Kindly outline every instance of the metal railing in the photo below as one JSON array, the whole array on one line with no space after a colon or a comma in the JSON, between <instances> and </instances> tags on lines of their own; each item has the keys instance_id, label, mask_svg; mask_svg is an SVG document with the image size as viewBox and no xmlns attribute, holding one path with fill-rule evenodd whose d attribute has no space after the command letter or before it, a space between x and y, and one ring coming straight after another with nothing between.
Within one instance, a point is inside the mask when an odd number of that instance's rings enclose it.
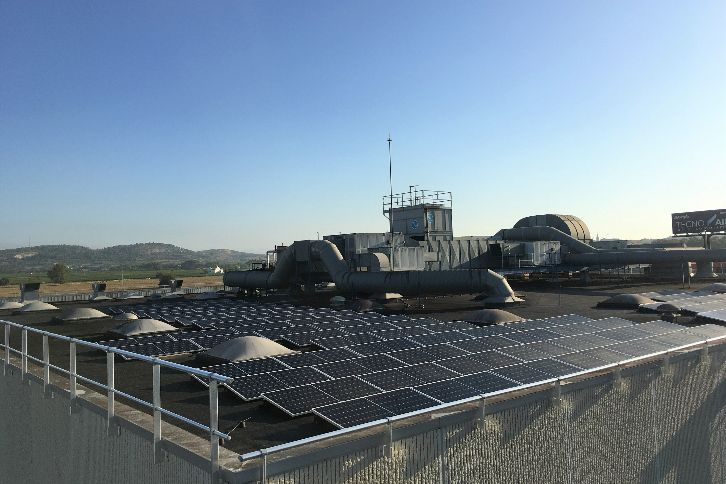
<instances>
[{"instance_id":1,"label":"metal railing","mask_svg":"<svg viewBox=\"0 0 726 484\"><path fill-rule=\"evenodd\" d=\"M79 381L105 391L107 395L107 424L110 429L115 417L115 401L117 396L153 411L153 429L154 461L159 460L162 440L162 416L174 419L195 428L210 433L210 471L213 483L219 471L219 439L230 440L231 436L218 430L218 384L231 382L233 378L124 350L53 333L0 319L4 327L3 356L3 373L7 374L11 365L11 354L19 355L21 375L24 380L29 372L28 362L32 361L42 366L44 390L50 386L50 370L67 376L69 380L69 396L72 409L79 395L78 388ZM162 407L161 398L160 371L161 367L193 375L207 381L209 393L210 422L207 426ZM139 360L151 364L153 382L151 403L115 388L115 358L117 354L126 358ZM78 374L77 367L77 346L80 346L106 352L107 380L105 384ZM69 342L69 370L50 363L50 339ZM42 335L42 358L33 357L28 351L28 333ZM10 339L12 327L21 331L21 349L13 348Z\"/></svg>"},{"instance_id":2,"label":"metal railing","mask_svg":"<svg viewBox=\"0 0 726 484\"><path fill-rule=\"evenodd\" d=\"M726 343L726 336L706 338L702 341L668 349L606 365L511 388L491 392L388 418L381 419L311 437L254 451L239 455L239 460L243 462L260 459L258 478L262 484L267 483L268 477L284 471L270 472L268 458L276 454L283 454L294 449L309 445L314 448L319 448L322 456L327 456L326 449L319 446L322 442L346 436L355 439L355 434L376 427L383 426L384 456L390 457L393 442L403 437L397 437L398 433L394 431L393 424L429 414L448 411L467 404L476 404L476 418L484 419L493 397L501 397L537 387L550 386L556 401L561 397L563 384L588 378L602 373L612 372L616 380L620 380L622 369L653 360L660 360L663 367L668 367L672 356L682 352L700 350L702 357L708 354L709 346ZM315 462L314 455L308 454L305 461L307 465Z\"/></svg>"}]
</instances>

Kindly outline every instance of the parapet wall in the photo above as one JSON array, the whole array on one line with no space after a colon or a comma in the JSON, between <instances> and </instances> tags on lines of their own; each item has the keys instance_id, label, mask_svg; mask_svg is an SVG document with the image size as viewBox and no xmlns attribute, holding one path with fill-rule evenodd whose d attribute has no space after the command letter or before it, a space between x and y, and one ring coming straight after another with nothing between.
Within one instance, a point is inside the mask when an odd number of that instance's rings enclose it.
<instances>
[{"instance_id":1,"label":"parapet wall","mask_svg":"<svg viewBox=\"0 0 726 484\"><path fill-rule=\"evenodd\" d=\"M209 461L170 447L160 453L159 463L154 463L153 434L138 424L122 418L117 418L118 423L109 430L103 408L81 398L72 410L67 391L57 387L46 393L42 381L32 375L27 375L24 381L18 368L10 366L4 375L0 365L0 483L107 484L161 483L176 484L208 484L210 480Z\"/></svg>"}]
</instances>

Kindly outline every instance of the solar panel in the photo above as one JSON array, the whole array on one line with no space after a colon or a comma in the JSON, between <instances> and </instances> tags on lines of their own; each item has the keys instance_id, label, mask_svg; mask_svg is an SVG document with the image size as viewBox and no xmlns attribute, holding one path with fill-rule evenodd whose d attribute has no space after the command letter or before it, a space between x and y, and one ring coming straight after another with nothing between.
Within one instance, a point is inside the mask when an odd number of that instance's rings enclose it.
<instances>
[{"instance_id":1,"label":"solar panel","mask_svg":"<svg viewBox=\"0 0 726 484\"><path fill-rule=\"evenodd\" d=\"M352 427L358 425L387 418L393 416L393 412L387 410L363 398L361 398L315 408L313 412L330 423L340 428Z\"/></svg>"},{"instance_id":2,"label":"solar panel","mask_svg":"<svg viewBox=\"0 0 726 484\"><path fill-rule=\"evenodd\" d=\"M519 384L489 372L475 374L461 377L455 380L460 383L472 388L478 392L478 394L483 394L516 387Z\"/></svg>"},{"instance_id":3,"label":"solar panel","mask_svg":"<svg viewBox=\"0 0 726 484\"><path fill-rule=\"evenodd\" d=\"M354 344L352 340L347 337L339 336L333 336L331 337L323 338L314 340L313 343L318 346L324 349L330 349L342 347L350 346Z\"/></svg>"},{"instance_id":4,"label":"solar panel","mask_svg":"<svg viewBox=\"0 0 726 484\"><path fill-rule=\"evenodd\" d=\"M311 367L301 367L274 372L274 377L284 383L286 387L293 387L321 382L329 379L329 377Z\"/></svg>"},{"instance_id":5,"label":"solar panel","mask_svg":"<svg viewBox=\"0 0 726 484\"><path fill-rule=\"evenodd\" d=\"M688 345L704 341L703 337L681 331L657 336L650 338L648 338L654 341L671 345L673 347Z\"/></svg>"},{"instance_id":6,"label":"solar panel","mask_svg":"<svg viewBox=\"0 0 726 484\"><path fill-rule=\"evenodd\" d=\"M371 371L379 371L397 368L403 366L399 361L385 354L378 354L356 359L355 362Z\"/></svg>"},{"instance_id":7,"label":"solar panel","mask_svg":"<svg viewBox=\"0 0 726 484\"><path fill-rule=\"evenodd\" d=\"M546 355L532 347L532 345L523 345L511 347L501 350L501 352L525 362L538 360L545 358Z\"/></svg>"},{"instance_id":8,"label":"solar panel","mask_svg":"<svg viewBox=\"0 0 726 484\"><path fill-rule=\"evenodd\" d=\"M369 355L385 353L412 348L421 346L416 343L404 338L389 340L378 342L360 345L351 346L349 349L363 355Z\"/></svg>"},{"instance_id":9,"label":"solar panel","mask_svg":"<svg viewBox=\"0 0 726 484\"><path fill-rule=\"evenodd\" d=\"M415 387L416 390L428 396L444 403L458 401L477 396L478 392L474 389L463 384L455 380L447 380Z\"/></svg>"},{"instance_id":10,"label":"solar panel","mask_svg":"<svg viewBox=\"0 0 726 484\"><path fill-rule=\"evenodd\" d=\"M672 323L658 320L646 323L639 324L634 327L639 330L654 335L665 334L676 331L679 331L683 329L683 327L679 325Z\"/></svg>"},{"instance_id":11,"label":"solar panel","mask_svg":"<svg viewBox=\"0 0 726 484\"><path fill-rule=\"evenodd\" d=\"M596 357L583 352L577 353L569 353L565 355L558 356L557 359L569 364L585 369L591 369L606 365L606 362Z\"/></svg>"},{"instance_id":12,"label":"solar panel","mask_svg":"<svg viewBox=\"0 0 726 484\"><path fill-rule=\"evenodd\" d=\"M572 352L569 348L566 348L551 341L546 342L534 343L526 346L532 349L541 353L546 356L553 357Z\"/></svg>"},{"instance_id":13,"label":"solar panel","mask_svg":"<svg viewBox=\"0 0 726 484\"><path fill-rule=\"evenodd\" d=\"M500 351L489 351L471 356L481 362L486 366L486 369L491 369L503 367L521 363L516 358L503 353L507 349L504 349Z\"/></svg>"},{"instance_id":14,"label":"solar panel","mask_svg":"<svg viewBox=\"0 0 726 484\"><path fill-rule=\"evenodd\" d=\"M409 375L399 370L393 369L361 375L360 378L369 383L382 390L393 390L401 388L408 387L423 383L416 378Z\"/></svg>"},{"instance_id":15,"label":"solar panel","mask_svg":"<svg viewBox=\"0 0 726 484\"><path fill-rule=\"evenodd\" d=\"M410 388L396 390L367 397L367 400L389 411L395 415L399 415L427 408L438 405L439 402Z\"/></svg>"},{"instance_id":16,"label":"solar panel","mask_svg":"<svg viewBox=\"0 0 726 484\"><path fill-rule=\"evenodd\" d=\"M528 384L551 379L551 376L538 370L531 366L524 364L519 364L492 370L492 373L497 375L517 382L523 384Z\"/></svg>"},{"instance_id":17,"label":"solar panel","mask_svg":"<svg viewBox=\"0 0 726 484\"><path fill-rule=\"evenodd\" d=\"M581 370L580 368L551 358L540 360L530 363L531 366L542 372L555 377L559 377L578 372Z\"/></svg>"},{"instance_id":18,"label":"solar panel","mask_svg":"<svg viewBox=\"0 0 726 484\"><path fill-rule=\"evenodd\" d=\"M709 339L712 338L720 338L726 335L726 328L717 325L711 324L702 325L688 328L686 332L695 334Z\"/></svg>"},{"instance_id":19,"label":"solar panel","mask_svg":"<svg viewBox=\"0 0 726 484\"><path fill-rule=\"evenodd\" d=\"M192 341L186 340L180 341L171 341L154 343L160 351L157 355L172 355L185 353L202 351L204 349L197 345Z\"/></svg>"},{"instance_id":20,"label":"solar panel","mask_svg":"<svg viewBox=\"0 0 726 484\"><path fill-rule=\"evenodd\" d=\"M372 371L360 365L354 360L342 360L344 361L333 362L321 365L317 365L314 367L332 378L339 378L366 373Z\"/></svg>"},{"instance_id":21,"label":"solar panel","mask_svg":"<svg viewBox=\"0 0 726 484\"><path fill-rule=\"evenodd\" d=\"M608 329L614 329L632 326L634 324L630 321L628 321L621 318L613 317L597 320L595 320L584 322L588 325L596 328L605 330Z\"/></svg>"},{"instance_id":22,"label":"solar panel","mask_svg":"<svg viewBox=\"0 0 726 484\"><path fill-rule=\"evenodd\" d=\"M314 407L322 406L334 403L338 400L325 392L311 385L308 385L263 393L262 398L276 406L291 416L295 417L301 415L311 412Z\"/></svg>"},{"instance_id":23,"label":"solar panel","mask_svg":"<svg viewBox=\"0 0 726 484\"><path fill-rule=\"evenodd\" d=\"M233 378L239 378L248 375L243 371L234 363L230 362L212 366L204 367L203 370L216 373L225 376Z\"/></svg>"},{"instance_id":24,"label":"solar panel","mask_svg":"<svg viewBox=\"0 0 726 484\"><path fill-rule=\"evenodd\" d=\"M316 355L316 352L305 352L296 354L286 355L275 357L276 360L292 368L311 366L324 363L326 361Z\"/></svg>"},{"instance_id":25,"label":"solar panel","mask_svg":"<svg viewBox=\"0 0 726 484\"><path fill-rule=\"evenodd\" d=\"M400 367L399 371L406 374L422 383L431 383L456 377L458 374L441 366L431 363L425 363L401 368Z\"/></svg>"},{"instance_id":26,"label":"solar panel","mask_svg":"<svg viewBox=\"0 0 726 484\"><path fill-rule=\"evenodd\" d=\"M456 331L447 331L449 332L433 333L409 337L408 339L417 343L420 345L429 345L446 343L450 343L463 340L471 339L474 336Z\"/></svg>"},{"instance_id":27,"label":"solar panel","mask_svg":"<svg viewBox=\"0 0 726 484\"><path fill-rule=\"evenodd\" d=\"M420 348L416 348L395 352L389 355L407 364L416 364L434 361L458 356L462 354L461 350L445 344L440 345L436 345Z\"/></svg>"},{"instance_id":28,"label":"solar panel","mask_svg":"<svg viewBox=\"0 0 726 484\"><path fill-rule=\"evenodd\" d=\"M342 401L366 396L381 392L380 390L357 377L345 377L315 384L315 387Z\"/></svg>"},{"instance_id":29,"label":"solar panel","mask_svg":"<svg viewBox=\"0 0 726 484\"><path fill-rule=\"evenodd\" d=\"M621 353L611 349L608 347L603 348L596 348L584 351L579 354L593 357L603 361L607 364L614 364L627 359L623 357Z\"/></svg>"},{"instance_id":30,"label":"solar panel","mask_svg":"<svg viewBox=\"0 0 726 484\"><path fill-rule=\"evenodd\" d=\"M506 334L506 338L522 344L549 340L561 336L557 334L544 329L537 329L533 330Z\"/></svg>"},{"instance_id":31,"label":"solar panel","mask_svg":"<svg viewBox=\"0 0 726 484\"><path fill-rule=\"evenodd\" d=\"M245 400L259 399L262 393L269 392L284 388L285 384L270 374L258 374L239 378L230 383L224 384L232 393Z\"/></svg>"},{"instance_id":32,"label":"solar panel","mask_svg":"<svg viewBox=\"0 0 726 484\"><path fill-rule=\"evenodd\" d=\"M585 324L579 323L574 323L576 324L565 325L549 328L550 331L556 334L563 336L573 336L592 333L599 331L599 329Z\"/></svg>"},{"instance_id":33,"label":"solar panel","mask_svg":"<svg viewBox=\"0 0 726 484\"><path fill-rule=\"evenodd\" d=\"M606 331L599 334L591 334L568 337L559 339L552 342L555 344L575 351L579 351L599 347L607 346L613 344L618 340L612 338L608 338L603 335L608 331Z\"/></svg>"},{"instance_id":34,"label":"solar panel","mask_svg":"<svg viewBox=\"0 0 726 484\"><path fill-rule=\"evenodd\" d=\"M153 343L137 344L139 343L121 348L124 350L142 355L149 356L158 356L161 350ZM127 357L122 355L126 359L130 359Z\"/></svg>"},{"instance_id":35,"label":"solar panel","mask_svg":"<svg viewBox=\"0 0 726 484\"><path fill-rule=\"evenodd\" d=\"M489 369L484 363L467 355L439 361L438 364L443 367L463 375L478 373Z\"/></svg>"},{"instance_id":36,"label":"solar panel","mask_svg":"<svg viewBox=\"0 0 726 484\"><path fill-rule=\"evenodd\" d=\"M246 360L237 362L237 366L243 371L251 375L272 372L287 369L287 366L272 358L258 358L260 359Z\"/></svg>"},{"instance_id":37,"label":"solar panel","mask_svg":"<svg viewBox=\"0 0 726 484\"><path fill-rule=\"evenodd\" d=\"M345 360L359 357L360 355L346 348L335 348L337 349L332 349L314 352L317 357L328 362L333 362Z\"/></svg>"}]
</instances>

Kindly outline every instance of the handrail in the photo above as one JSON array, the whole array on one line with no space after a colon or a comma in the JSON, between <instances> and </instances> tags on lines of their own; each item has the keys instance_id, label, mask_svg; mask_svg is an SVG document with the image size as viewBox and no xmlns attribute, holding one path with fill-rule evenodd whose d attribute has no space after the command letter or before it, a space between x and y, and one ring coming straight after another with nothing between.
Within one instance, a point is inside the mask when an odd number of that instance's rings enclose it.
<instances>
[{"instance_id":1,"label":"handrail","mask_svg":"<svg viewBox=\"0 0 726 484\"><path fill-rule=\"evenodd\" d=\"M695 349L701 347L708 348L709 344L726 341L726 335L717 337L706 337L701 341L688 344L660 351L610 364L603 365L599 367L575 372L565 375L511 388L494 391L452 402L445 403L435 406L395 416L361 424L351 427L337 430L287 443L265 448L239 455L239 461L245 461L256 458L264 457L263 466L267 463L267 457L278 452L289 450L305 445L327 440L385 424L389 425L394 422L466 404L484 400L493 397L521 391L525 389L541 386L547 384L553 384L556 388L564 381L610 370L619 370L623 367L654 358L662 357L665 362L671 355L681 351Z\"/></svg>"},{"instance_id":2,"label":"handrail","mask_svg":"<svg viewBox=\"0 0 726 484\"><path fill-rule=\"evenodd\" d=\"M210 452L211 474L213 478L218 474L219 440L231 441L231 435L218 431L218 396L217 391L218 383L230 383L233 378L211 372L148 356L135 353L129 351L50 332L32 327L0 319L0 323L4 326L4 342L0 347L4 348L4 373L11 364L9 355L14 354L20 355L22 377L26 378L28 371L28 360L43 366L43 383L45 387L50 384L49 370L69 376L69 394L72 406L77 396L77 382L81 381L107 392L108 398L108 424L110 428L115 417L114 401L117 396L152 410L154 415L154 459L160 455L161 433L161 415L169 417L210 434ZM185 417L162 407L160 401L160 367L190 374L209 381L210 426L208 426ZM151 364L153 368L153 388L154 402L149 402L124 392L115 388L115 365L113 355L117 354L124 357L141 361ZM102 383L77 373L76 345L106 352L108 383ZM50 363L48 338L70 343L70 368L66 369ZM32 356L28 352L27 337L29 333L37 334L43 336L43 359ZM13 348L10 343L10 328L16 328L22 331L22 349Z\"/></svg>"}]
</instances>

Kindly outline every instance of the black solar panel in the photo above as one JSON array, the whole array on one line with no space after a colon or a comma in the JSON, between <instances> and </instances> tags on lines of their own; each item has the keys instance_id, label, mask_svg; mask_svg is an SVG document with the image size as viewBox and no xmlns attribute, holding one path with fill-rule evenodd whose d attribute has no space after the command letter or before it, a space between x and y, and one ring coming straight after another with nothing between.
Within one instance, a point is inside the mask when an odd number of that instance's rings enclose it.
<instances>
[{"instance_id":1,"label":"black solar panel","mask_svg":"<svg viewBox=\"0 0 726 484\"><path fill-rule=\"evenodd\" d=\"M368 355L388 353L394 351L403 350L420 346L420 345L404 338L389 340L374 343L351 346L350 349L362 355Z\"/></svg>"},{"instance_id":2,"label":"black solar panel","mask_svg":"<svg viewBox=\"0 0 726 484\"><path fill-rule=\"evenodd\" d=\"M501 352L525 362L538 360L546 357L546 355L532 347L534 345L522 345L507 348L500 350Z\"/></svg>"},{"instance_id":3,"label":"black solar panel","mask_svg":"<svg viewBox=\"0 0 726 484\"><path fill-rule=\"evenodd\" d=\"M431 383L449 379L456 377L458 374L441 366L431 363L424 363L416 365L400 368L399 371L406 374L422 383Z\"/></svg>"},{"instance_id":4,"label":"black solar panel","mask_svg":"<svg viewBox=\"0 0 726 484\"><path fill-rule=\"evenodd\" d=\"M506 338L515 341L515 342L525 344L534 342L545 341L559 337L557 334L544 329L534 329L534 330L511 333L506 334Z\"/></svg>"},{"instance_id":5,"label":"black solar panel","mask_svg":"<svg viewBox=\"0 0 726 484\"><path fill-rule=\"evenodd\" d=\"M358 358L360 355L346 348L335 348L337 349L324 350L315 352L315 355L319 358L327 362L333 362L351 359L352 358Z\"/></svg>"},{"instance_id":6,"label":"black solar panel","mask_svg":"<svg viewBox=\"0 0 726 484\"><path fill-rule=\"evenodd\" d=\"M387 392L367 397L367 400L389 411L395 415L399 415L438 405L440 402L409 388Z\"/></svg>"},{"instance_id":7,"label":"black solar panel","mask_svg":"<svg viewBox=\"0 0 726 484\"><path fill-rule=\"evenodd\" d=\"M332 424L340 428L345 428L387 418L393 416L393 412L387 410L363 398L336 403L331 405L315 408L313 412Z\"/></svg>"},{"instance_id":8,"label":"black solar panel","mask_svg":"<svg viewBox=\"0 0 726 484\"><path fill-rule=\"evenodd\" d=\"M470 339L473 337L468 334L455 331L446 331L448 332L434 333L408 337L410 340L422 345L429 345L455 342Z\"/></svg>"},{"instance_id":9,"label":"black solar panel","mask_svg":"<svg viewBox=\"0 0 726 484\"><path fill-rule=\"evenodd\" d=\"M499 368L520 363L520 361L514 357L504 354L506 348L501 350L493 351L489 351L470 356L481 362L487 367L484 369L490 369Z\"/></svg>"},{"instance_id":10,"label":"black solar panel","mask_svg":"<svg viewBox=\"0 0 726 484\"><path fill-rule=\"evenodd\" d=\"M204 366L203 370L216 373L221 375L226 376L233 378L239 378L247 375L247 372L242 371L235 363L231 362L205 367Z\"/></svg>"},{"instance_id":11,"label":"black solar panel","mask_svg":"<svg viewBox=\"0 0 726 484\"><path fill-rule=\"evenodd\" d=\"M366 368L371 372L399 368L403 366L399 361L385 354L378 354L356 359L355 362L360 365Z\"/></svg>"},{"instance_id":12,"label":"black solar panel","mask_svg":"<svg viewBox=\"0 0 726 484\"><path fill-rule=\"evenodd\" d=\"M311 366L325 363L325 360L316 356L316 352L307 352L305 353L301 353L281 356L275 357L276 360L292 368Z\"/></svg>"},{"instance_id":13,"label":"black solar panel","mask_svg":"<svg viewBox=\"0 0 726 484\"><path fill-rule=\"evenodd\" d=\"M159 348L158 356L165 355L173 355L182 353L197 352L203 349L192 341L186 340L180 341L169 341L156 343L157 348Z\"/></svg>"},{"instance_id":14,"label":"black solar panel","mask_svg":"<svg viewBox=\"0 0 726 484\"><path fill-rule=\"evenodd\" d=\"M585 369L591 369L606 365L606 362L596 357L583 352L578 353L571 353L564 355L558 356L557 359L569 364Z\"/></svg>"},{"instance_id":15,"label":"black solar panel","mask_svg":"<svg viewBox=\"0 0 726 484\"><path fill-rule=\"evenodd\" d=\"M429 362L459 356L463 353L461 350L445 344L435 345L420 348L415 348L392 353L389 355L407 364L415 364Z\"/></svg>"},{"instance_id":16,"label":"black solar panel","mask_svg":"<svg viewBox=\"0 0 726 484\"><path fill-rule=\"evenodd\" d=\"M625 320L621 318L612 317L598 320L586 321L585 324L596 328L605 330L608 329L614 329L628 327L632 326L634 324L632 322Z\"/></svg>"},{"instance_id":17,"label":"black solar panel","mask_svg":"<svg viewBox=\"0 0 726 484\"><path fill-rule=\"evenodd\" d=\"M688 345L700 342L704 340L703 337L681 331L657 336L650 338L654 341L667 344L673 347Z\"/></svg>"},{"instance_id":18,"label":"black solar panel","mask_svg":"<svg viewBox=\"0 0 726 484\"><path fill-rule=\"evenodd\" d=\"M245 400L251 400L259 398L262 393L274 391L285 387L285 384L270 374L260 374L239 378L230 383L224 385L237 396Z\"/></svg>"},{"instance_id":19,"label":"black solar panel","mask_svg":"<svg viewBox=\"0 0 726 484\"><path fill-rule=\"evenodd\" d=\"M420 381L416 378L409 375L399 370L393 369L373 373L361 375L360 378L369 383L382 390L393 390L418 385L425 382Z\"/></svg>"},{"instance_id":20,"label":"black solar panel","mask_svg":"<svg viewBox=\"0 0 726 484\"><path fill-rule=\"evenodd\" d=\"M342 360L344 361L333 362L313 367L324 373L332 378L341 378L370 372L371 370L360 365L354 360Z\"/></svg>"},{"instance_id":21,"label":"black solar panel","mask_svg":"<svg viewBox=\"0 0 726 484\"><path fill-rule=\"evenodd\" d=\"M460 383L472 388L480 394L489 393L509 388L513 388L519 385L519 384L489 372L475 374L461 377L455 380Z\"/></svg>"},{"instance_id":22,"label":"black solar panel","mask_svg":"<svg viewBox=\"0 0 726 484\"><path fill-rule=\"evenodd\" d=\"M614 364L624 360L623 354L611 349L608 346L603 348L596 348L584 351L579 354L584 355L591 356L603 361L608 364Z\"/></svg>"},{"instance_id":23,"label":"black solar panel","mask_svg":"<svg viewBox=\"0 0 726 484\"><path fill-rule=\"evenodd\" d=\"M484 363L467 355L465 356L461 356L436 362L441 366L462 375L478 373L489 369Z\"/></svg>"},{"instance_id":24,"label":"black solar panel","mask_svg":"<svg viewBox=\"0 0 726 484\"><path fill-rule=\"evenodd\" d=\"M593 333L601 329L580 323L567 325L557 326L548 329L552 332L559 335L564 336L574 336L584 334L588 334Z\"/></svg>"},{"instance_id":25,"label":"black solar panel","mask_svg":"<svg viewBox=\"0 0 726 484\"><path fill-rule=\"evenodd\" d=\"M294 417L311 412L313 408L334 403L338 400L325 392L311 385L309 385L263 393L262 397L285 412Z\"/></svg>"},{"instance_id":26,"label":"black solar panel","mask_svg":"<svg viewBox=\"0 0 726 484\"><path fill-rule=\"evenodd\" d=\"M447 380L416 387L415 389L424 394L441 402L446 403L467 399L479 395L476 390L461 383L455 380Z\"/></svg>"},{"instance_id":27,"label":"black solar panel","mask_svg":"<svg viewBox=\"0 0 726 484\"><path fill-rule=\"evenodd\" d=\"M274 377L284 383L286 387L292 387L317 383L322 381L329 380L328 376L310 367L301 367L274 372Z\"/></svg>"},{"instance_id":28,"label":"black solar panel","mask_svg":"<svg viewBox=\"0 0 726 484\"><path fill-rule=\"evenodd\" d=\"M551 379L551 376L536 369L533 365L519 364L497 369L491 372L497 375L523 384L529 384Z\"/></svg>"},{"instance_id":29,"label":"black solar panel","mask_svg":"<svg viewBox=\"0 0 726 484\"><path fill-rule=\"evenodd\" d=\"M553 359L547 358L548 359L538 360L529 364L529 365L546 374L556 377L560 377L581 371L581 368Z\"/></svg>"},{"instance_id":30,"label":"black solar panel","mask_svg":"<svg viewBox=\"0 0 726 484\"><path fill-rule=\"evenodd\" d=\"M243 371L251 375L272 372L287 369L287 366L272 358L259 358L261 359L246 360L237 362L237 366Z\"/></svg>"},{"instance_id":31,"label":"black solar panel","mask_svg":"<svg viewBox=\"0 0 726 484\"><path fill-rule=\"evenodd\" d=\"M323 391L341 401L353 399L379 393L380 390L357 377L345 377L315 384L315 387Z\"/></svg>"},{"instance_id":32,"label":"black solar panel","mask_svg":"<svg viewBox=\"0 0 726 484\"><path fill-rule=\"evenodd\" d=\"M532 349L543 354L543 355L553 357L572 352L572 350L564 347L555 343L555 342L560 340L547 341L549 342L534 343L526 346ZM502 351L509 351L507 349Z\"/></svg>"}]
</instances>

